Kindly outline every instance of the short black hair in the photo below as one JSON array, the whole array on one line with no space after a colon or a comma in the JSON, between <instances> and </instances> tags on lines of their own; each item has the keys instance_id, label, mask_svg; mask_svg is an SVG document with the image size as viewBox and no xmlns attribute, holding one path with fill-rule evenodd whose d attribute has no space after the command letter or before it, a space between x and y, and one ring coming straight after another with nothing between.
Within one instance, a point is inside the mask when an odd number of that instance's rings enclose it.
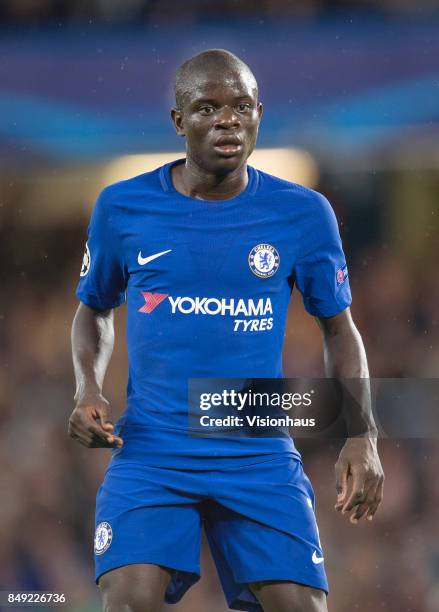
<instances>
[{"instance_id":1,"label":"short black hair","mask_svg":"<svg viewBox=\"0 0 439 612\"><path fill-rule=\"evenodd\" d=\"M234 54L224 49L209 49L190 58L186 61L177 69L175 77L174 87L176 107L179 109L183 108L185 95L189 92L195 75L202 71L210 70L215 71L220 75L226 71L235 70L244 71L254 80L254 87L257 96L258 90L257 82L249 66Z\"/></svg>"}]
</instances>

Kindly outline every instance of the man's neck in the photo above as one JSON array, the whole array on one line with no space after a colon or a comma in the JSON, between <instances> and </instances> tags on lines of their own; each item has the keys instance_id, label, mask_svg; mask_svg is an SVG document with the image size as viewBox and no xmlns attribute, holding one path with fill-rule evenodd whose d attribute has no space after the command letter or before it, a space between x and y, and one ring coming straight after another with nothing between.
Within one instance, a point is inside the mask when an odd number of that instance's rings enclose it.
<instances>
[{"instance_id":1,"label":"man's neck","mask_svg":"<svg viewBox=\"0 0 439 612\"><path fill-rule=\"evenodd\" d=\"M204 200L223 200L230 199L238 195L245 190L248 182L247 165L246 163L234 171L220 176L206 172L198 166L191 160L187 158L185 164L178 164L172 168L171 177L174 186L176 190L186 196L197 199Z\"/></svg>"}]
</instances>

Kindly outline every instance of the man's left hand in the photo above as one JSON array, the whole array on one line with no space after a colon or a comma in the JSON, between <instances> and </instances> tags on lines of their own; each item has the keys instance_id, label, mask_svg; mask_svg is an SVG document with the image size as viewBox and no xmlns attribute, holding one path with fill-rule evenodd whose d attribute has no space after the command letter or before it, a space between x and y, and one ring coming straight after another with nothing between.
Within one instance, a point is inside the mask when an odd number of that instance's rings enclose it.
<instances>
[{"instance_id":1,"label":"man's left hand","mask_svg":"<svg viewBox=\"0 0 439 612\"><path fill-rule=\"evenodd\" d=\"M355 525L364 515L368 520L372 520L383 498L384 475L377 449L377 443L376 438L362 438L349 438L344 445L335 466L336 478L337 500L335 509L345 515L353 510L349 521ZM350 492L348 491L350 478L352 483Z\"/></svg>"}]
</instances>

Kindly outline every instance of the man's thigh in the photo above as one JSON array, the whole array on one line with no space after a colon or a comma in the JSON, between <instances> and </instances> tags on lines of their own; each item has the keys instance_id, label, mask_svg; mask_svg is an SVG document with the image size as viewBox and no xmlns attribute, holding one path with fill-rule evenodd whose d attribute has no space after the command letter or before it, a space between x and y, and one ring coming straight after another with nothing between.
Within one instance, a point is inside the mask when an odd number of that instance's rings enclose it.
<instances>
[{"instance_id":1,"label":"man's thigh","mask_svg":"<svg viewBox=\"0 0 439 612\"><path fill-rule=\"evenodd\" d=\"M322 590L309 587L291 582L260 582L249 585L251 589L263 607L264 612L327 612L326 593Z\"/></svg>"},{"instance_id":2,"label":"man's thigh","mask_svg":"<svg viewBox=\"0 0 439 612\"><path fill-rule=\"evenodd\" d=\"M306 585L310 590L318 592L311 598L318 602L329 589L324 568L324 557L320 542L314 510L314 495L311 484L303 471L301 462L291 457L280 457L237 469L222 469L212 483L215 498L204 510L204 522L207 536L229 607L239 609L258 609L257 599L249 584L281 583L281 591L276 600L287 590L289 595L300 587L295 585ZM321 606L316 608L307 607L311 612L325 610ZM285 584L292 584L292 588L286 589Z\"/></svg>"},{"instance_id":3,"label":"man's thigh","mask_svg":"<svg viewBox=\"0 0 439 612\"><path fill-rule=\"evenodd\" d=\"M95 578L100 586L103 578L106 591L110 589L108 583L109 577L118 585L120 580L126 581L126 576L136 575L140 572L142 577L135 595L140 597L146 576L148 578L148 599L156 601L157 584L155 578L164 574L160 568L166 568L171 572L172 578L167 587L165 597L167 603L176 603L199 578L201 527L199 504L194 492L196 486L195 477L168 469L155 468L132 462L113 462L106 474L97 496L95 542ZM149 588L151 581L155 589Z\"/></svg>"},{"instance_id":4,"label":"man's thigh","mask_svg":"<svg viewBox=\"0 0 439 612\"><path fill-rule=\"evenodd\" d=\"M171 574L167 569L151 564L132 564L109 571L101 576L98 583L102 595L104 612L159 612L162 608L166 591L171 579Z\"/></svg>"}]
</instances>

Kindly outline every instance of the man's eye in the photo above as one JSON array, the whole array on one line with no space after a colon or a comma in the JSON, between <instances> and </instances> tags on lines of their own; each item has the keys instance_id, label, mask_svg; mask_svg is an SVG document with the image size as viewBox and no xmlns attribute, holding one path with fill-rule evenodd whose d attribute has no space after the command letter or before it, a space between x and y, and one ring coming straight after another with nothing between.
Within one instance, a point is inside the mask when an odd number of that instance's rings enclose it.
<instances>
[{"instance_id":1,"label":"man's eye","mask_svg":"<svg viewBox=\"0 0 439 612\"><path fill-rule=\"evenodd\" d=\"M239 112L245 112L251 109L251 105L247 103L242 103L237 106Z\"/></svg>"},{"instance_id":2,"label":"man's eye","mask_svg":"<svg viewBox=\"0 0 439 612\"><path fill-rule=\"evenodd\" d=\"M199 109L199 111L203 114L211 114L213 111L214 110L213 107L209 106L204 106Z\"/></svg>"}]
</instances>

